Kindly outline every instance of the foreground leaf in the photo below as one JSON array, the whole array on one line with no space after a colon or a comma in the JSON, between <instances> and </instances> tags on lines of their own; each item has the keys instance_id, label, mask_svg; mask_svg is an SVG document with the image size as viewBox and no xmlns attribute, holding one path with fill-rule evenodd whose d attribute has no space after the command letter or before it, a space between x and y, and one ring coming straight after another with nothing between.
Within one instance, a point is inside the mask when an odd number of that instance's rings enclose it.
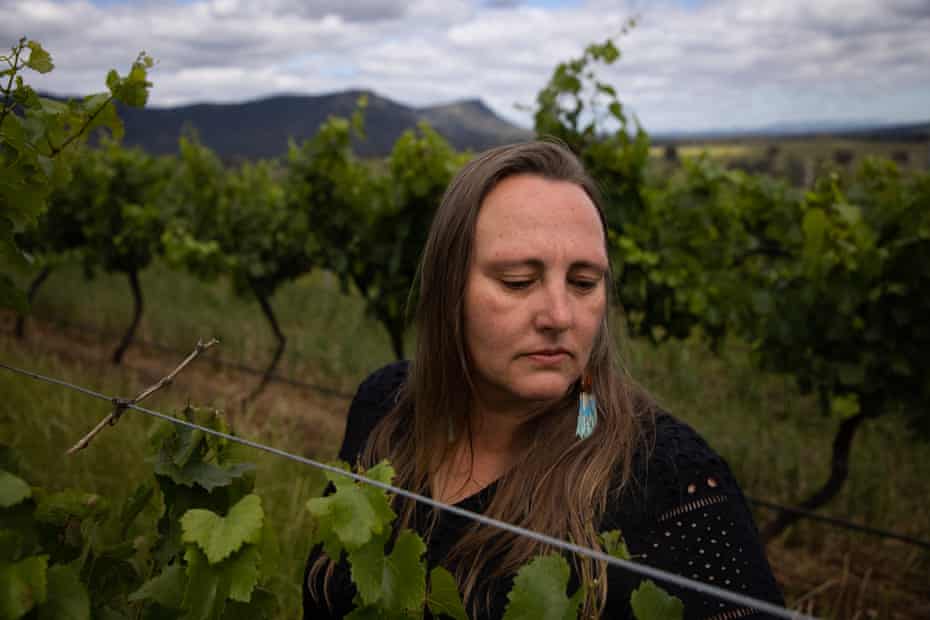
<instances>
[{"instance_id":1,"label":"foreground leaf","mask_svg":"<svg viewBox=\"0 0 930 620\"><path fill-rule=\"evenodd\" d=\"M426 549L425 544L417 534L410 530L404 529L398 536L391 553L385 560L384 565L382 604L388 611L406 612L411 611L421 611L425 600L425 590L426 568L421 558Z\"/></svg>"},{"instance_id":2,"label":"foreground leaf","mask_svg":"<svg viewBox=\"0 0 930 620\"><path fill-rule=\"evenodd\" d=\"M8 508L17 504L31 496L31 488L24 480L4 470L0 470L0 508Z\"/></svg>"},{"instance_id":3,"label":"foreground leaf","mask_svg":"<svg viewBox=\"0 0 930 620\"><path fill-rule=\"evenodd\" d=\"M260 578L260 562L261 558L258 549L255 545L248 545L224 564L225 574L229 580L229 598L239 602L248 603L252 597L252 593Z\"/></svg>"},{"instance_id":4,"label":"foreground leaf","mask_svg":"<svg viewBox=\"0 0 930 620\"><path fill-rule=\"evenodd\" d=\"M48 556L33 556L14 563L0 563L0 617L7 619L17 619L23 616L35 607L45 602L47 597L47 568Z\"/></svg>"},{"instance_id":5,"label":"foreground leaf","mask_svg":"<svg viewBox=\"0 0 930 620\"><path fill-rule=\"evenodd\" d=\"M645 580L631 595L631 605L633 609L634 615L637 620L681 620L683 616L683 604L679 598L670 595L664 590L656 585L650 580Z\"/></svg>"},{"instance_id":6,"label":"foreground leaf","mask_svg":"<svg viewBox=\"0 0 930 620\"><path fill-rule=\"evenodd\" d=\"M468 620L466 611L454 577L447 569L437 565L430 573L430 590L428 598L429 611L435 616L442 614L446 615L456 620Z\"/></svg>"},{"instance_id":7,"label":"foreground leaf","mask_svg":"<svg viewBox=\"0 0 930 620\"><path fill-rule=\"evenodd\" d=\"M508 603L503 620L563 620L577 617L580 596L569 598L566 593L569 579L569 567L567 561L559 555L549 555L536 558L521 568L514 580L514 584L508 596Z\"/></svg>"},{"instance_id":8,"label":"foreground leaf","mask_svg":"<svg viewBox=\"0 0 930 620\"><path fill-rule=\"evenodd\" d=\"M187 613L182 620L217 620L223 617L228 587L219 573L210 566L205 556L195 547L189 546L185 554L185 559L187 563L187 585L184 596L183 606Z\"/></svg>"},{"instance_id":9,"label":"foreground leaf","mask_svg":"<svg viewBox=\"0 0 930 620\"><path fill-rule=\"evenodd\" d=\"M66 525L72 519L83 520L92 516L102 516L108 509L108 503L106 499L98 495L70 489L42 497L39 501L35 514L35 519L40 522L60 526Z\"/></svg>"},{"instance_id":10,"label":"foreground leaf","mask_svg":"<svg viewBox=\"0 0 930 620\"><path fill-rule=\"evenodd\" d=\"M49 568L47 574L47 600L39 609L39 620L90 620L90 598L85 585L81 582L78 570L73 566L56 565Z\"/></svg>"},{"instance_id":11,"label":"foreground leaf","mask_svg":"<svg viewBox=\"0 0 930 620\"><path fill-rule=\"evenodd\" d=\"M369 543L374 536L386 531L395 516L384 491L371 487L363 488L344 476L334 475L330 478L336 487L336 491L327 497L309 499L306 505L309 511L316 519L315 539L323 543L325 552L331 557L338 558L343 549L354 551Z\"/></svg>"},{"instance_id":12,"label":"foreground leaf","mask_svg":"<svg viewBox=\"0 0 930 620\"><path fill-rule=\"evenodd\" d=\"M348 561L350 565L351 577L353 582L364 605L375 605L381 598L385 558L384 554L385 536L377 536L358 549L348 552Z\"/></svg>"},{"instance_id":13,"label":"foreground leaf","mask_svg":"<svg viewBox=\"0 0 930 620\"><path fill-rule=\"evenodd\" d=\"M190 461L184 467L180 467L173 463L157 463L154 468L156 474L169 477L178 484L190 487L197 485L209 492L219 487L227 486L237 479L254 470L255 466L249 463L238 463L224 467L201 461Z\"/></svg>"},{"instance_id":14,"label":"foreground leaf","mask_svg":"<svg viewBox=\"0 0 930 620\"><path fill-rule=\"evenodd\" d=\"M599 533L598 538L604 550L607 554L620 559L630 560L631 556L624 539L620 530L613 530L605 532Z\"/></svg>"},{"instance_id":15,"label":"foreground leaf","mask_svg":"<svg viewBox=\"0 0 930 620\"><path fill-rule=\"evenodd\" d=\"M246 496L231 508L225 518L207 510L193 509L188 511L180 518L183 531L182 540L189 543L195 543L205 554L211 565L222 561L247 543L256 543L260 540L263 520L263 513L260 497L254 494Z\"/></svg>"},{"instance_id":16,"label":"foreground leaf","mask_svg":"<svg viewBox=\"0 0 930 620\"><path fill-rule=\"evenodd\" d=\"M137 590L128 596L128 600L132 602L148 599L170 609L181 609L186 583L185 571L182 566L175 564L167 568L160 574L145 583Z\"/></svg>"}]
</instances>

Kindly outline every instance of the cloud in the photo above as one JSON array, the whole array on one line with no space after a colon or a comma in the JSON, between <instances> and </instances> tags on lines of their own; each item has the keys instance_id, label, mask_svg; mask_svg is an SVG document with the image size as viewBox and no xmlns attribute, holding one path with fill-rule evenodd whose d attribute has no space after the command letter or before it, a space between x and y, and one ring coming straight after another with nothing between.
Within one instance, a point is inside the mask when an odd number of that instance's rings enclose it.
<instances>
[{"instance_id":1,"label":"cloud","mask_svg":"<svg viewBox=\"0 0 930 620\"><path fill-rule=\"evenodd\" d=\"M405 15L409 3L402 0L315 0L311 2L304 0L276 0L268 6L260 8L261 12L269 11L278 16L296 16L306 18L315 19L331 15L336 15L347 21L353 21L366 22L400 18Z\"/></svg>"},{"instance_id":2,"label":"cloud","mask_svg":"<svg viewBox=\"0 0 930 620\"><path fill-rule=\"evenodd\" d=\"M530 116L514 109L514 103L530 104L557 64L579 55L586 45L619 33L630 16L638 15L638 25L617 41L624 55L612 68L598 67L598 75L616 86L622 99L650 129L705 128L825 117L901 120L926 119L930 108L930 73L925 69L930 50L930 5L924 0L775 0L763 3L746 0L710 0L697 4L680 0L593 0L559 8L545 8L524 2L453 0L266 1L212 0L178 3L148 1L99 7L85 0L0 0L0 39L13 43L22 33L39 40L53 53L57 67L52 74L31 80L40 87L67 94L101 91L106 70L115 66L123 72L141 48L157 58L152 101L156 106L201 101L235 101L282 92L318 93L346 88L369 88L407 104L426 105L479 96L501 114L527 126Z\"/></svg>"}]
</instances>

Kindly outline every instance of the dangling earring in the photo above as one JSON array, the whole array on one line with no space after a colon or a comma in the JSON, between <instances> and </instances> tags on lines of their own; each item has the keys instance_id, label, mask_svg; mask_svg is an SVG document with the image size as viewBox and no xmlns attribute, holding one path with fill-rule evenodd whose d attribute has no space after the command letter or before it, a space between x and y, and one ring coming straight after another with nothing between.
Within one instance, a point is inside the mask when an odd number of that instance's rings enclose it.
<instances>
[{"instance_id":1,"label":"dangling earring","mask_svg":"<svg viewBox=\"0 0 930 620\"><path fill-rule=\"evenodd\" d=\"M592 380L590 375L587 371L582 374L579 408L576 430L576 436L581 439L585 439L591 435L597 423L597 407L595 398L592 387Z\"/></svg>"}]
</instances>

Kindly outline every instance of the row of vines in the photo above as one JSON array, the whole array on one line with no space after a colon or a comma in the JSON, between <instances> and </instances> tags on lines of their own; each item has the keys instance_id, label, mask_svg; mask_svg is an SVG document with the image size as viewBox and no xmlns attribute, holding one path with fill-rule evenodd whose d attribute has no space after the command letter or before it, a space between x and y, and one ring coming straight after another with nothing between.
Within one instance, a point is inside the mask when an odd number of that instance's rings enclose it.
<instances>
[{"instance_id":1,"label":"row of vines","mask_svg":"<svg viewBox=\"0 0 930 620\"><path fill-rule=\"evenodd\" d=\"M749 342L759 369L788 374L819 397L823 413L837 419L831 474L820 490L801 504L814 509L836 495L848 471L852 438L863 421L885 414L898 414L918 432L930 436L930 294L930 174L902 174L891 161L869 160L853 173L824 171L809 188L799 190L778 179L727 170L705 157L687 161L671 174L658 175L650 168L648 135L626 112L613 86L597 80L596 65L614 63L621 54L610 40L557 67L533 108L536 134L557 137L577 152L604 192L619 302L631 335L657 342L701 335L718 347L729 337ZM113 358L120 361L142 316L143 297L138 274L157 258L204 279L228 278L237 294L254 297L279 341L259 391L270 378L286 344L271 301L282 285L316 270L327 270L362 297L369 312L389 333L395 354L402 358L409 290L433 212L452 175L467 159L425 124L402 135L385 161L364 161L353 153L352 142L364 136L364 100L352 119L330 118L309 141L294 145L280 159L227 166L192 134L181 140L177 156L155 157L101 137L94 149L80 146L100 125L120 134L114 103L144 105L151 59L141 54L126 77L110 72L106 93L63 104L38 97L22 80L24 70L51 71L51 59L38 43L23 40L2 58L0 132L0 301L27 315L29 300L57 264L80 262L89 276L100 270L125 274L137 312ZM177 428L154 438L156 485L143 484L118 511L94 497L73 492L49 493L25 484L8 454L0 465L0 512L19 528L0 530L2 583L14 584L0 593L0 616L18 618L35 608L42 617L89 617L61 612L55 601L76 600L100 617L155 618L272 617L275 602L261 583L276 553L247 467L241 459L226 460L229 446ZM427 606L459 618L456 590L448 575L434 571L426 578L420 541L412 534L398 538L392 555L374 554L376 563L360 593L359 613L405 615ZM345 525L327 517L327 502L345 501L361 525L360 501L369 515L383 515L376 492L335 480L337 493L310 506L319 523L317 535L338 554L381 539L389 519L371 519L366 532L339 532ZM135 517L156 495L163 509L156 534L130 536ZM415 592L380 581L391 561L403 566ZM791 522L787 515L770 524L763 536L773 537ZM14 284L13 270L34 275L27 291ZM549 580L569 570L561 565L544 570ZM578 607L566 597L563 618ZM104 536L99 525L105 521L117 528ZM390 479L388 470L368 473Z\"/></svg>"}]
</instances>

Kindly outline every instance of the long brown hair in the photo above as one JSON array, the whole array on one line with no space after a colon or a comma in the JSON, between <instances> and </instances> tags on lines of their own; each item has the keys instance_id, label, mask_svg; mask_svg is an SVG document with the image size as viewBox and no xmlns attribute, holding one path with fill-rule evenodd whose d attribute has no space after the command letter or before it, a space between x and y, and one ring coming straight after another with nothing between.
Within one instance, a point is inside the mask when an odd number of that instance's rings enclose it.
<instances>
[{"instance_id":1,"label":"long brown hair","mask_svg":"<svg viewBox=\"0 0 930 620\"><path fill-rule=\"evenodd\" d=\"M600 192L577 158L567 148L554 142L538 141L500 147L482 153L465 166L451 182L436 213L420 263L416 317L417 349L395 407L373 428L359 461L364 468L388 458L396 471L395 485L429 495L432 478L450 453L449 428L463 435L471 447L474 385L465 338L464 296L473 250L476 221L485 196L504 178L526 174L576 184L584 190L597 208L607 242L607 232ZM588 366L598 407L598 423L593 435L584 441L575 437L578 385L524 425L529 445L512 468L499 479L485 515L591 548L599 548L597 528L609 502L630 481L633 457L651 425L651 406L621 365L610 327L611 273L607 272L608 310L593 345ZM473 612L490 591L478 579L510 576L534 556L549 550L545 544L473 523L454 546L443 562L454 569L458 584ZM602 612L607 592L606 566L593 560L574 558L576 569L583 583L591 584L583 610L585 617ZM398 500L399 527L413 526L414 502ZM434 512L423 533L428 537L438 515Z\"/></svg>"}]
</instances>

